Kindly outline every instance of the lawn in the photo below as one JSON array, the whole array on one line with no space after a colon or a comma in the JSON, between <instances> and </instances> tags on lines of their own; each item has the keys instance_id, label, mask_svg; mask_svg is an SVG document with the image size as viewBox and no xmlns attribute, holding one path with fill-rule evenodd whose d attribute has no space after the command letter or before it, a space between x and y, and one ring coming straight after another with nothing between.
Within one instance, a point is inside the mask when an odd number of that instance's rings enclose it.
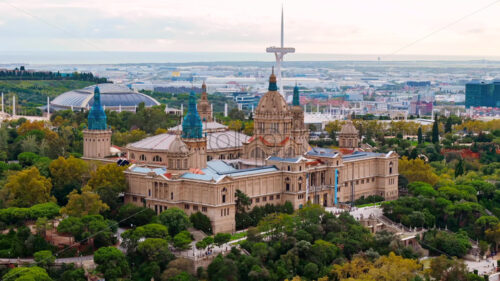
<instances>
[{"instance_id":1,"label":"lawn","mask_svg":"<svg viewBox=\"0 0 500 281\"><path fill-rule=\"evenodd\" d=\"M246 237L247 233L248 232L244 231L242 232L235 233L231 236L231 240L229 241L232 241Z\"/></svg>"}]
</instances>

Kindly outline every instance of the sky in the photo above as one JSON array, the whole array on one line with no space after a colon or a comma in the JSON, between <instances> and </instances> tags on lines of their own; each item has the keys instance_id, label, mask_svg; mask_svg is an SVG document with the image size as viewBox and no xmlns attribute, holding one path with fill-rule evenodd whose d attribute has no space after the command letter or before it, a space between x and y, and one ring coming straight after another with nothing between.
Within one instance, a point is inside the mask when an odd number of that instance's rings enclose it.
<instances>
[{"instance_id":1,"label":"sky","mask_svg":"<svg viewBox=\"0 0 500 281\"><path fill-rule=\"evenodd\" d=\"M484 0L291 0L284 1L266 0L132 0L0 0L0 52L59 51L93 51L160 52L264 52L266 47L279 44L281 6L284 5L285 19L285 45L296 48L297 52L315 54L374 54L386 57L393 54L471 56L485 57L500 56L500 25L500 1ZM492 3L489 7L479 10Z\"/></svg>"}]
</instances>

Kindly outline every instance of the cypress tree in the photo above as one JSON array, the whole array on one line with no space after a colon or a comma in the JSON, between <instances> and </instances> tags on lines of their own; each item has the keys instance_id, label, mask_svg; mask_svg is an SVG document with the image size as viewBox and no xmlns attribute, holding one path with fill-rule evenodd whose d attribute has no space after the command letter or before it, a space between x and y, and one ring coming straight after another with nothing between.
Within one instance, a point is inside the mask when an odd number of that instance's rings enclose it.
<instances>
[{"instance_id":1,"label":"cypress tree","mask_svg":"<svg viewBox=\"0 0 500 281\"><path fill-rule=\"evenodd\" d=\"M445 124L444 132L447 133L451 133L452 129L452 121L451 117L448 117Z\"/></svg>"},{"instance_id":2,"label":"cypress tree","mask_svg":"<svg viewBox=\"0 0 500 281\"><path fill-rule=\"evenodd\" d=\"M457 177L464 174L464 163L463 159L460 159L455 168L455 177Z\"/></svg>"},{"instance_id":3,"label":"cypress tree","mask_svg":"<svg viewBox=\"0 0 500 281\"><path fill-rule=\"evenodd\" d=\"M423 142L423 138L422 129L420 126L418 129L418 134L417 132L418 138L418 144L424 143Z\"/></svg>"},{"instance_id":4,"label":"cypress tree","mask_svg":"<svg viewBox=\"0 0 500 281\"><path fill-rule=\"evenodd\" d=\"M432 130L432 142L435 143L439 143L439 126L437 118L436 119L434 122Z\"/></svg>"}]
</instances>

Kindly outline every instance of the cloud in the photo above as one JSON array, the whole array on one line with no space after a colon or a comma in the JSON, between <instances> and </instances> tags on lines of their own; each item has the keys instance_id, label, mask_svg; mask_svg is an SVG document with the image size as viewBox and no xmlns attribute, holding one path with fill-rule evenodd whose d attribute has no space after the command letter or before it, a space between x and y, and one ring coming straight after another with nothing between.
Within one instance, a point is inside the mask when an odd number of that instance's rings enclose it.
<instances>
[{"instance_id":1,"label":"cloud","mask_svg":"<svg viewBox=\"0 0 500 281\"><path fill-rule=\"evenodd\" d=\"M0 46L0 50L56 49L65 50L93 50L97 44L102 50L153 51L171 51L224 52L232 51L251 52L263 52L265 47L279 43L281 1L269 0L238 1L226 0L143 0L139 1L123 0L48 0L44 1L30 0L16 2L9 0L16 8L0 3L3 12L0 24L0 41L9 43ZM411 1L389 0L372 1L358 0L345 1L331 0L288 0L285 4L285 44L298 48L296 52L321 53L389 53L464 15L488 0L478 0L473 3L448 0L435 1L431 0ZM416 54L460 52L492 52L481 47L480 43L483 39L493 46L500 46L500 40L487 35L500 28L500 24L496 19L497 13L491 9L428 38L403 51ZM467 39L473 34L477 35L475 43Z\"/></svg>"}]
</instances>

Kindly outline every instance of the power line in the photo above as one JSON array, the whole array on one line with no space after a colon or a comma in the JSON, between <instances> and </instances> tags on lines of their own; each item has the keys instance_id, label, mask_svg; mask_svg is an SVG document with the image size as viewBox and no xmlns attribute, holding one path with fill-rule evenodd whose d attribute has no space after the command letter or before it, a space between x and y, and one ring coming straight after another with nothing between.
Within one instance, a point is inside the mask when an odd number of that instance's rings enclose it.
<instances>
[{"instance_id":1,"label":"power line","mask_svg":"<svg viewBox=\"0 0 500 281\"><path fill-rule=\"evenodd\" d=\"M49 26L58 30L66 34L73 36L76 34L62 27L44 19L36 15L25 9L15 5L7 1L3 1L3 3L9 6L14 9L19 11L24 14ZM80 40L80 41L89 46L100 51L105 52L105 50L104 50L97 45L94 44L89 40L88 39L76 36L76 39Z\"/></svg>"},{"instance_id":2,"label":"power line","mask_svg":"<svg viewBox=\"0 0 500 281\"><path fill-rule=\"evenodd\" d=\"M490 2L490 3L459 18L454 21L447 24L431 32L426 35L415 40L409 43L390 53L389 55L394 55L405 49L414 45L440 32L460 22L465 19L482 11L500 2L500 0L496 0L492 2Z\"/></svg>"}]
</instances>

